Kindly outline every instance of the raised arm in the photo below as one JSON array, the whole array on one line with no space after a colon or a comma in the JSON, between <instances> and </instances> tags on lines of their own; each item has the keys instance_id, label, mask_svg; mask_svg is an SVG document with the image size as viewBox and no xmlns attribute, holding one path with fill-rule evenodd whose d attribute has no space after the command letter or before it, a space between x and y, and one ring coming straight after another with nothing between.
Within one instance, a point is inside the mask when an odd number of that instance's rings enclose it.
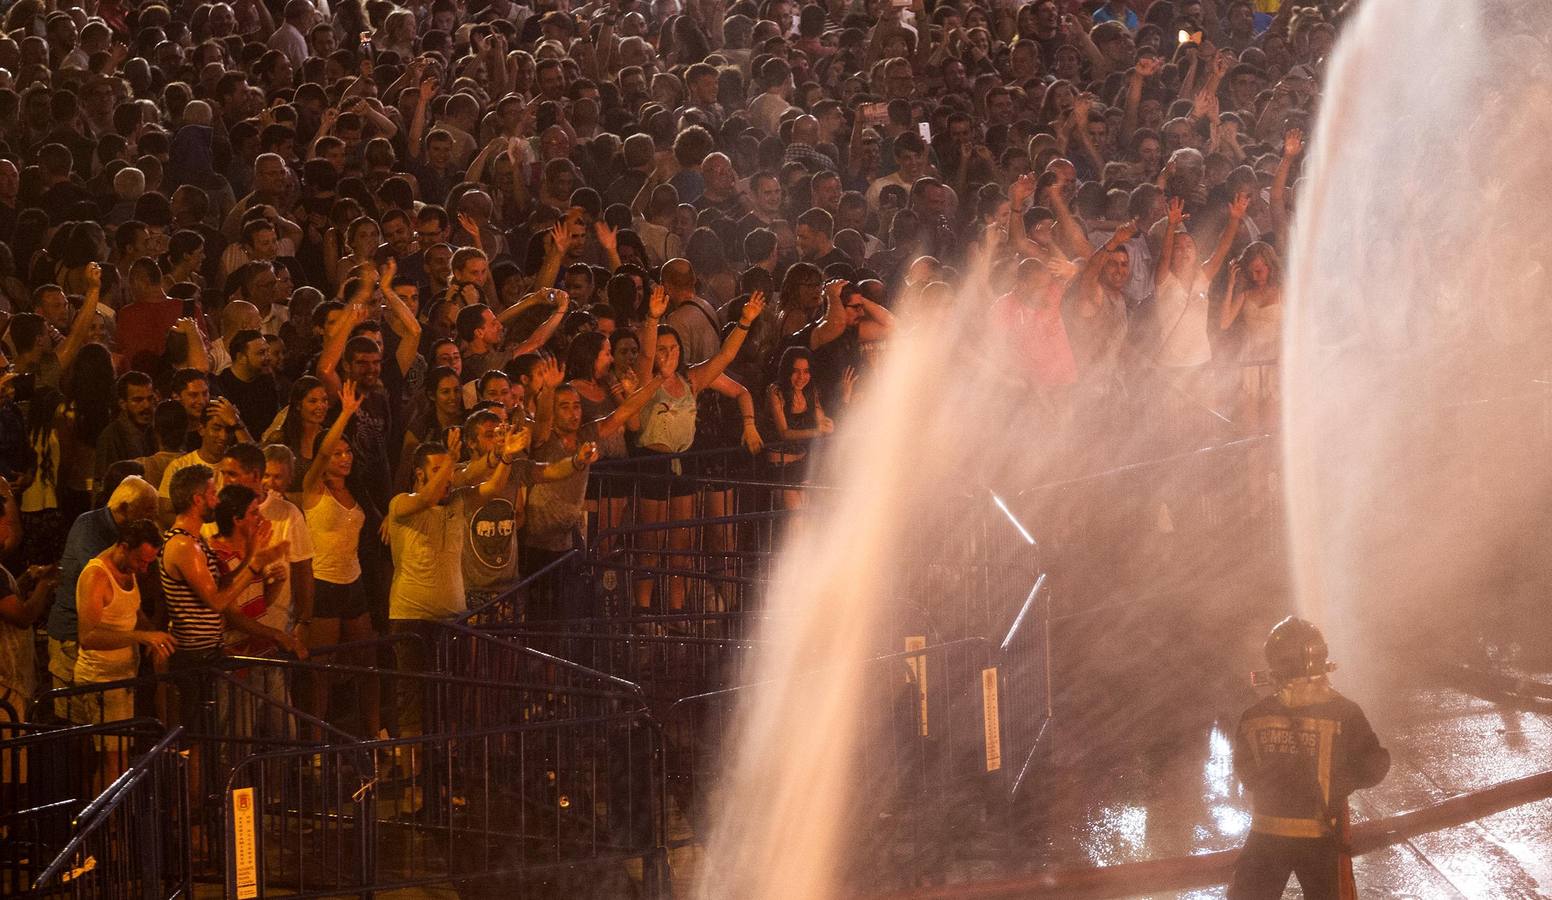
<instances>
[{"instance_id":1,"label":"raised arm","mask_svg":"<svg viewBox=\"0 0 1552 900\"><path fill-rule=\"evenodd\" d=\"M638 381L644 383L650 380L654 374L659 321L667 310L668 300L665 288L660 284L654 286L649 297L647 313L639 328L638 337L641 350L638 355L637 370Z\"/></svg>"},{"instance_id":2,"label":"raised arm","mask_svg":"<svg viewBox=\"0 0 1552 900\"><path fill-rule=\"evenodd\" d=\"M1047 188L1045 194L1046 203L1056 218L1055 232L1063 252L1074 256L1089 255L1093 254L1093 247L1083 229L1072 212L1066 200L1062 183L1058 181Z\"/></svg>"},{"instance_id":3,"label":"raised arm","mask_svg":"<svg viewBox=\"0 0 1552 900\"><path fill-rule=\"evenodd\" d=\"M617 241L618 229L611 226L601 218L594 222L594 228L597 239L606 256L608 267L612 270L617 269L622 263L618 253L618 245Z\"/></svg>"},{"instance_id":4,"label":"raised arm","mask_svg":"<svg viewBox=\"0 0 1552 900\"><path fill-rule=\"evenodd\" d=\"M321 494L329 457L343 436L350 419L360 407L363 398L358 395L353 382L347 382L341 387L340 396L341 410L334 422L325 434L304 477L303 484L304 505L311 498Z\"/></svg>"},{"instance_id":5,"label":"raised arm","mask_svg":"<svg viewBox=\"0 0 1552 900\"><path fill-rule=\"evenodd\" d=\"M532 376L531 384L536 393L535 412L532 441L542 445L551 436L554 414L554 390L563 382L563 373L558 361L547 355L536 368Z\"/></svg>"},{"instance_id":6,"label":"raised arm","mask_svg":"<svg viewBox=\"0 0 1552 900\"><path fill-rule=\"evenodd\" d=\"M514 347L513 356L539 351L548 341L564 320L570 305L569 293L559 290L546 291L545 297L553 299L555 306L553 312L526 338Z\"/></svg>"},{"instance_id":7,"label":"raised arm","mask_svg":"<svg viewBox=\"0 0 1552 900\"><path fill-rule=\"evenodd\" d=\"M1241 313L1244 303L1244 296L1236 290L1239 271L1239 265L1237 261L1232 261L1229 267L1229 273L1225 296L1220 313L1220 330L1228 330L1233 324Z\"/></svg>"},{"instance_id":8,"label":"raised arm","mask_svg":"<svg viewBox=\"0 0 1552 900\"><path fill-rule=\"evenodd\" d=\"M393 498L389 506L389 518L401 522L440 503L445 499L457 468L456 462L461 452L461 430L452 427L446 434L446 444L449 458L446 463L436 468L431 472L427 481L420 489L411 493L401 493ZM508 467L503 463L497 466L498 472Z\"/></svg>"},{"instance_id":9,"label":"raised arm","mask_svg":"<svg viewBox=\"0 0 1552 900\"><path fill-rule=\"evenodd\" d=\"M465 173L465 180L471 182L481 182L486 168L493 157L508 144L507 138L498 136L486 144L472 160Z\"/></svg>"},{"instance_id":10,"label":"raised arm","mask_svg":"<svg viewBox=\"0 0 1552 900\"><path fill-rule=\"evenodd\" d=\"M571 238L572 213L568 213L548 231L550 240L542 263L534 278L533 289L539 290L553 287L558 280L564 255L569 247Z\"/></svg>"},{"instance_id":11,"label":"raised arm","mask_svg":"<svg viewBox=\"0 0 1552 900\"><path fill-rule=\"evenodd\" d=\"M528 160L526 139L521 136L514 136L507 139L507 154L510 164L512 179L512 192L513 202L520 213L530 206L531 199L527 176Z\"/></svg>"},{"instance_id":12,"label":"raised arm","mask_svg":"<svg viewBox=\"0 0 1552 900\"><path fill-rule=\"evenodd\" d=\"M1248 192L1240 191L1230 202L1228 208L1228 219L1212 255L1203 265L1203 273L1208 283L1214 280L1226 262L1249 206L1250 197Z\"/></svg>"},{"instance_id":13,"label":"raised arm","mask_svg":"<svg viewBox=\"0 0 1552 900\"><path fill-rule=\"evenodd\" d=\"M1183 223L1185 218L1183 198L1176 197L1169 200L1166 225L1161 242L1160 258L1154 272L1155 287L1161 287L1164 281L1171 275L1176 233Z\"/></svg>"},{"instance_id":14,"label":"raised arm","mask_svg":"<svg viewBox=\"0 0 1552 900\"><path fill-rule=\"evenodd\" d=\"M1286 200L1287 188L1294 160L1301 154L1304 148L1304 135L1300 129L1291 129L1284 137L1284 153L1280 160L1271 186L1269 199L1273 224L1273 231L1280 251L1285 249L1289 223L1287 213L1287 204Z\"/></svg>"},{"instance_id":15,"label":"raised arm","mask_svg":"<svg viewBox=\"0 0 1552 900\"><path fill-rule=\"evenodd\" d=\"M401 374L409 372L418 356L419 343L422 327L415 315L392 288L397 269L397 260L390 256L381 271L378 288L389 314L389 325L401 339L396 352L395 360Z\"/></svg>"},{"instance_id":16,"label":"raised arm","mask_svg":"<svg viewBox=\"0 0 1552 900\"><path fill-rule=\"evenodd\" d=\"M437 79L433 76L422 81L419 86L415 109L412 117L408 138L408 152L411 159L419 160L423 153L426 124L429 103L439 87Z\"/></svg>"},{"instance_id":17,"label":"raised arm","mask_svg":"<svg viewBox=\"0 0 1552 900\"><path fill-rule=\"evenodd\" d=\"M1102 245L1089 256L1083 267L1080 277L1080 301L1079 312L1083 318L1091 318L1098 313L1101 305L1101 293L1099 289L1099 275L1105 263L1129 241L1137 234L1139 225L1135 219L1123 223L1106 243Z\"/></svg>"},{"instance_id":18,"label":"raised arm","mask_svg":"<svg viewBox=\"0 0 1552 900\"><path fill-rule=\"evenodd\" d=\"M86 342L94 321L100 297L101 269L98 263L88 263L85 271L86 289L82 305L72 322L68 335L57 354L61 370L69 371L74 359Z\"/></svg>"},{"instance_id":19,"label":"raised arm","mask_svg":"<svg viewBox=\"0 0 1552 900\"><path fill-rule=\"evenodd\" d=\"M1136 60L1136 65L1129 74L1123 108L1123 116L1117 146L1125 146L1137 128L1139 110L1146 79L1155 76L1159 71L1161 64L1160 58L1155 56L1144 56Z\"/></svg>"},{"instance_id":20,"label":"raised arm","mask_svg":"<svg viewBox=\"0 0 1552 900\"><path fill-rule=\"evenodd\" d=\"M826 298L826 311L810 334L809 349L814 350L837 339L845 332L846 320L843 300L845 281L841 279L832 279L823 287Z\"/></svg>"},{"instance_id":21,"label":"raised arm","mask_svg":"<svg viewBox=\"0 0 1552 900\"><path fill-rule=\"evenodd\" d=\"M688 374L693 389L696 393L705 389L720 376L733 361L742 346L752 324L764 310L765 296L763 291L755 290L744 304L739 321L722 343L717 353L709 359L690 367Z\"/></svg>"},{"instance_id":22,"label":"raised arm","mask_svg":"<svg viewBox=\"0 0 1552 900\"><path fill-rule=\"evenodd\" d=\"M865 342L883 340L893 333L896 323L896 318L890 310L870 300L859 293L857 297L864 310L864 317L858 326L858 338Z\"/></svg>"},{"instance_id":23,"label":"raised arm","mask_svg":"<svg viewBox=\"0 0 1552 900\"><path fill-rule=\"evenodd\" d=\"M366 319L368 312L366 302L375 288L375 273L369 273L360 279L356 292L347 305L344 314L337 319L333 328L326 335L315 372L332 396L341 394L341 380L338 373L338 365L352 329Z\"/></svg>"},{"instance_id":24,"label":"raised arm","mask_svg":"<svg viewBox=\"0 0 1552 900\"><path fill-rule=\"evenodd\" d=\"M654 375L650 380L644 383L615 408L609 415L598 419L594 423L600 437L609 437L626 429L628 423L642 411L662 383L662 375Z\"/></svg>"}]
</instances>

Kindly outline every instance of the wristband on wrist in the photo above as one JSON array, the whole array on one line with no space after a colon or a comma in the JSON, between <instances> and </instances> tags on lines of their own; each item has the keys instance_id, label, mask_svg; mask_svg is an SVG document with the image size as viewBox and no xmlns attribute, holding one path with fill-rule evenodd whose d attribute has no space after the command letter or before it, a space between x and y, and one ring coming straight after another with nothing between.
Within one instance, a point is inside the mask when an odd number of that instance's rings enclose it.
<instances>
[{"instance_id":1,"label":"wristband on wrist","mask_svg":"<svg viewBox=\"0 0 1552 900\"><path fill-rule=\"evenodd\" d=\"M741 330L748 331L751 326L741 321L736 323L735 327Z\"/></svg>"}]
</instances>

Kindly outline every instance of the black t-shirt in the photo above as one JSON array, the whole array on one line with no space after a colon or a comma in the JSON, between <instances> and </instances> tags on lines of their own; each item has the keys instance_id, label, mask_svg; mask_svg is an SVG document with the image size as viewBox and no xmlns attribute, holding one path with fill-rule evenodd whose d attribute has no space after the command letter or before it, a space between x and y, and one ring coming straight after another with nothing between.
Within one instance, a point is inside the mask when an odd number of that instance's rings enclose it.
<instances>
[{"instance_id":1,"label":"black t-shirt","mask_svg":"<svg viewBox=\"0 0 1552 900\"><path fill-rule=\"evenodd\" d=\"M258 437L266 431L278 412L280 405L279 388L273 376L261 374L249 382L245 382L237 376L232 368L227 368L215 377L221 395L231 401L238 409L243 422L253 436Z\"/></svg>"}]
</instances>

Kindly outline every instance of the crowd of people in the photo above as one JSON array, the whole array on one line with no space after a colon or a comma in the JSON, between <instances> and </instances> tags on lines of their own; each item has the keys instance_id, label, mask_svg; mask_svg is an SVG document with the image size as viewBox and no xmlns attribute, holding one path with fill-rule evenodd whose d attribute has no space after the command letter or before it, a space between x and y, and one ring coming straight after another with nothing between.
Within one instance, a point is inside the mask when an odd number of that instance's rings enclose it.
<instances>
[{"instance_id":1,"label":"crowd of people","mask_svg":"<svg viewBox=\"0 0 1552 900\"><path fill-rule=\"evenodd\" d=\"M237 0L233 3L17 0L5 10L0 48L0 477L0 538L0 695L22 715L38 692L162 669L192 671L223 654L290 653L429 626L497 596L565 553L592 522L665 523L693 516L698 488L681 453L739 453L798 506L808 443L839 427L893 334L933 322L922 310L979 308L1005 347L1009 387L1057 420L1110 402L1146 379L1187 396L1204 367L1275 358L1280 320L1280 266L1304 140L1342 8L1274 0L850 0L532 0ZM641 580L632 595L641 608L678 609L683 593ZM589 474L598 460L640 475L634 491ZM525 611L532 618L595 614L563 598ZM646 551L673 551L676 531L643 531ZM361 701L370 734L378 730L375 692ZM95 714L133 708L127 690ZM398 664L413 671L431 662L410 652Z\"/></svg>"}]
</instances>

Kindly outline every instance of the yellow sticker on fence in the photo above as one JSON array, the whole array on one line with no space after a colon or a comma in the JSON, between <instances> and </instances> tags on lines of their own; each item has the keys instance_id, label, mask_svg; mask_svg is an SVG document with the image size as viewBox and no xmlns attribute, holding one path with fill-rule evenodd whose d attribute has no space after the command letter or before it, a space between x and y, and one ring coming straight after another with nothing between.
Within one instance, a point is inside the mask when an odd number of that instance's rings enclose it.
<instances>
[{"instance_id":1,"label":"yellow sticker on fence","mask_svg":"<svg viewBox=\"0 0 1552 900\"><path fill-rule=\"evenodd\" d=\"M1001 765L1000 731L1000 721L998 705L998 671L996 667L982 669L981 678L982 682L984 738L985 772L993 772L999 770Z\"/></svg>"},{"instance_id":2,"label":"yellow sticker on fence","mask_svg":"<svg viewBox=\"0 0 1552 900\"><path fill-rule=\"evenodd\" d=\"M233 860L235 891L237 900L251 900L258 896L258 880L255 829L254 788L236 788L231 791L234 842L233 851Z\"/></svg>"},{"instance_id":3,"label":"yellow sticker on fence","mask_svg":"<svg viewBox=\"0 0 1552 900\"><path fill-rule=\"evenodd\" d=\"M927 662L925 654L907 657L907 663L911 673L910 677L917 687L919 706L919 736L927 736L929 732L928 719ZM908 636L903 640L906 652L920 651L926 647L926 636Z\"/></svg>"}]
</instances>

